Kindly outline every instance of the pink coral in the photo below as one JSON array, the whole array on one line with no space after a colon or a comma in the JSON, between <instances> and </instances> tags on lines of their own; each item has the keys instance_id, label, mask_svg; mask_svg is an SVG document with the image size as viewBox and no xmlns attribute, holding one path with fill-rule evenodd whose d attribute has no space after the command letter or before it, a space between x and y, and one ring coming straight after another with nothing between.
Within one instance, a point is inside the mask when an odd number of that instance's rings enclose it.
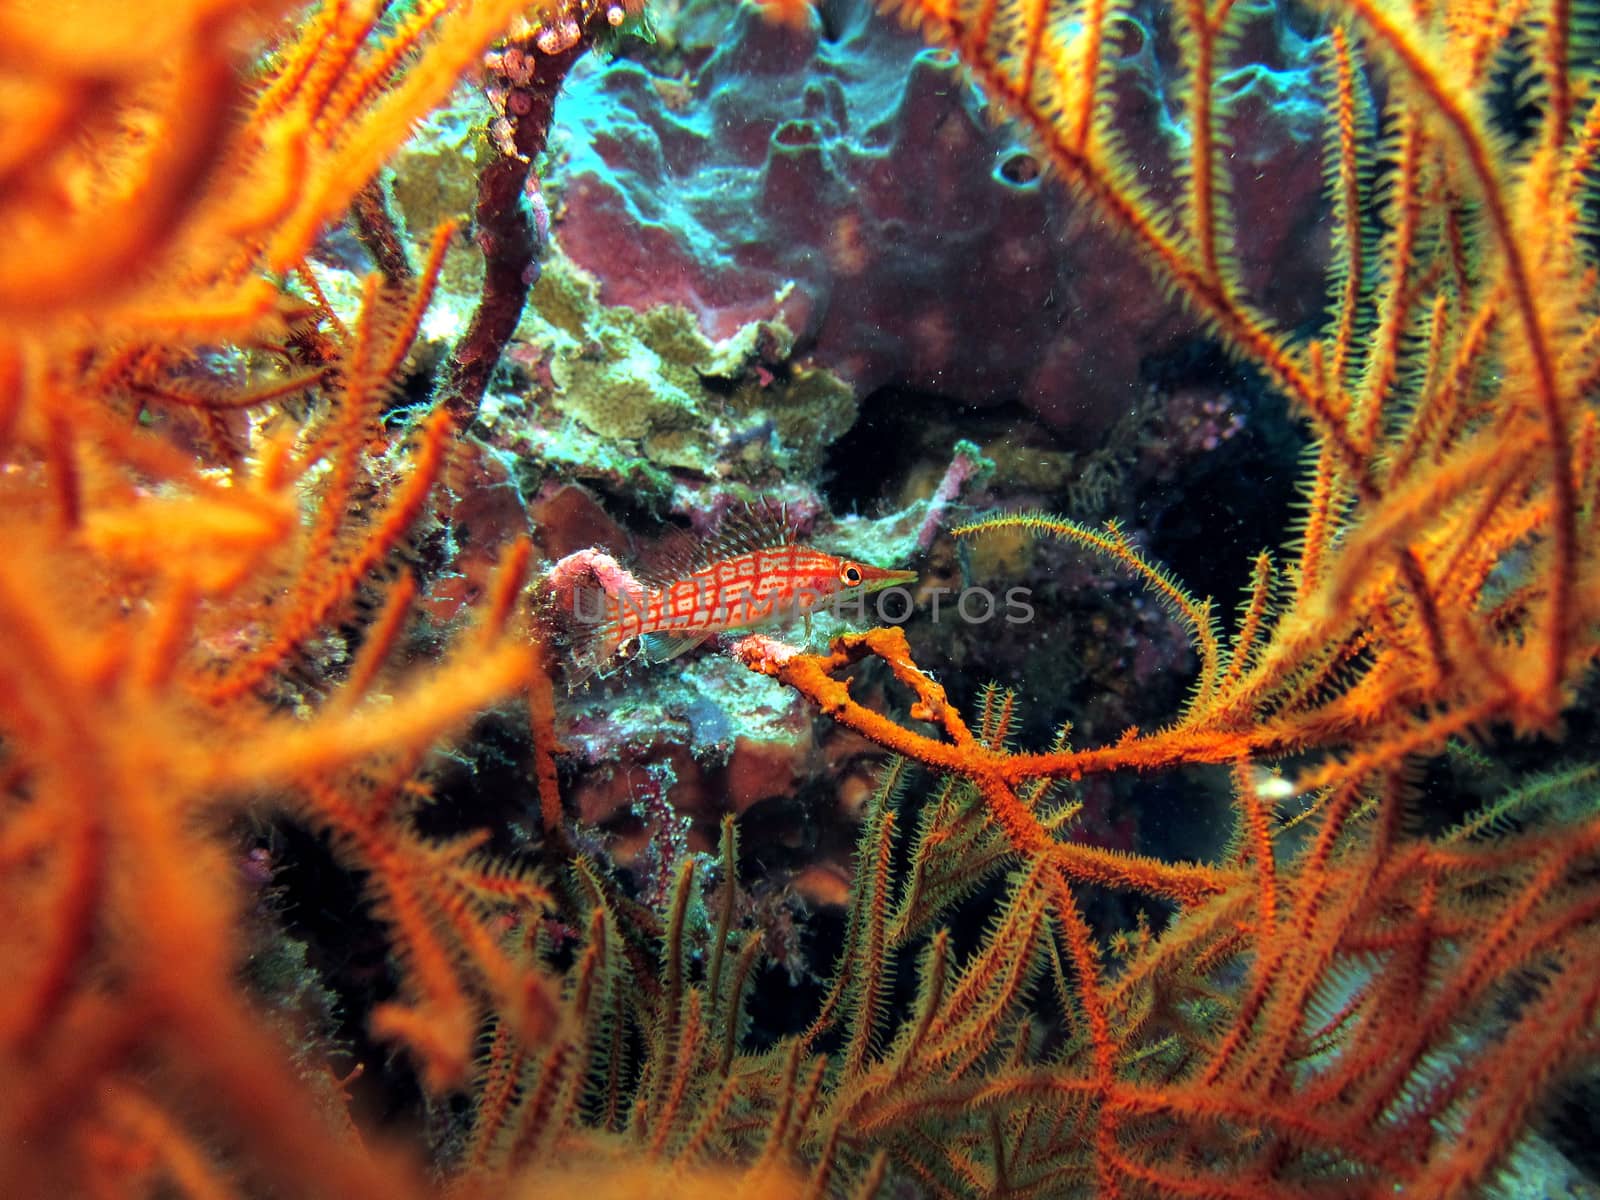
<instances>
[{"instance_id":1,"label":"pink coral","mask_svg":"<svg viewBox=\"0 0 1600 1200\"><path fill-rule=\"evenodd\" d=\"M608 553L592 547L569 554L554 564L546 574L546 582L557 599L571 601L577 591L585 587L598 587L608 596L642 593L645 589L629 570ZM572 604L561 605L563 611L573 612Z\"/></svg>"}]
</instances>

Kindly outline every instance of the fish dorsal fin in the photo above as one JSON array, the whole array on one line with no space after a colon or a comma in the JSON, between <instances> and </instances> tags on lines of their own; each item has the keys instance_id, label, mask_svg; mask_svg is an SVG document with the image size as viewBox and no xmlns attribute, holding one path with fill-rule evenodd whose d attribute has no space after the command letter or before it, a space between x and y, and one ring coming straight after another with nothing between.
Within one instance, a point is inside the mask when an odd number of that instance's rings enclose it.
<instances>
[{"instance_id":1,"label":"fish dorsal fin","mask_svg":"<svg viewBox=\"0 0 1600 1200\"><path fill-rule=\"evenodd\" d=\"M687 531L675 529L664 536L648 551L636 574L641 584L650 591L664 590L677 581L699 570L702 543Z\"/></svg>"},{"instance_id":2,"label":"fish dorsal fin","mask_svg":"<svg viewBox=\"0 0 1600 1200\"><path fill-rule=\"evenodd\" d=\"M704 549L702 566L711 562L758 550L773 549L796 542L795 526L788 516L786 506L748 505L729 511Z\"/></svg>"},{"instance_id":3,"label":"fish dorsal fin","mask_svg":"<svg viewBox=\"0 0 1600 1200\"><path fill-rule=\"evenodd\" d=\"M638 577L645 586L653 590L660 590L719 561L757 550L773 549L796 542L796 532L784 506L746 504L729 510L709 538L699 538L685 531L670 535L650 554L648 563Z\"/></svg>"}]
</instances>

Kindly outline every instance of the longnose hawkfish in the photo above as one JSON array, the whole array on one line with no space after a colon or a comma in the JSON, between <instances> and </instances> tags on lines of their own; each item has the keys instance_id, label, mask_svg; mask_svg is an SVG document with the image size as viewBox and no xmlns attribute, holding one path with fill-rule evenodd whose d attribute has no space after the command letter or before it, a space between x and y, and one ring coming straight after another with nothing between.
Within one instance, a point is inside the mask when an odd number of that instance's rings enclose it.
<instances>
[{"instance_id":1,"label":"longnose hawkfish","mask_svg":"<svg viewBox=\"0 0 1600 1200\"><path fill-rule=\"evenodd\" d=\"M573 590L571 615L588 630L570 678L575 684L593 674L606 675L624 660L638 656L649 662L663 662L679 656L716 634L747 630L801 617L809 634L811 616L825 607L840 613L865 594L916 581L915 571L883 569L830 554L801 543L785 513L751 509L730 516L708 543L679 562L638 578L621 571L608 587Z\"/></svg>"}]
</instances>

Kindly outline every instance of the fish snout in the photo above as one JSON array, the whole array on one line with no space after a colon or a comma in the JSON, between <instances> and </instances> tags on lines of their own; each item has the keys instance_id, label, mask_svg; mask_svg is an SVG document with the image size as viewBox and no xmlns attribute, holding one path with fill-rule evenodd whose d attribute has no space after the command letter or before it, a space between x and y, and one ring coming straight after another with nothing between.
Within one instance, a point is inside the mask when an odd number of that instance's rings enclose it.
<instances>
[{"instance_id":1,"label":"fish snout","mask_svg":"<svg viewBox=\"0 0 1600 1200\"><path fill-rule=\"evenodd\" d=\"M872 592L895 586L915 584L919 577L918 572L909 570L893 570L861 566L862 580L860 585L865 591Z\"/></svg>"}]
</instances>

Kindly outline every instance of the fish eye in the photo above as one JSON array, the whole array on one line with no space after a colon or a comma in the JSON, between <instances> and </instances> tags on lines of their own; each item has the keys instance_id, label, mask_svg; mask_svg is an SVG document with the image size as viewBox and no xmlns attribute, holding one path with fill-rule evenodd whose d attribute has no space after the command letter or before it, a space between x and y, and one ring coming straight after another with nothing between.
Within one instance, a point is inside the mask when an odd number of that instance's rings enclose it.
<instances>
[{"instance_id":1,"label":"fish eye","mask_svg":"<svg viewBox=\"0 0 1600 1200\"><path fill-rule=\"evenodd\" d=\"M847 563L840 569L840 578L846 584L852 586L859 584L862 579L862 573L856 565Z\"/></svg>"}]
</instances>

